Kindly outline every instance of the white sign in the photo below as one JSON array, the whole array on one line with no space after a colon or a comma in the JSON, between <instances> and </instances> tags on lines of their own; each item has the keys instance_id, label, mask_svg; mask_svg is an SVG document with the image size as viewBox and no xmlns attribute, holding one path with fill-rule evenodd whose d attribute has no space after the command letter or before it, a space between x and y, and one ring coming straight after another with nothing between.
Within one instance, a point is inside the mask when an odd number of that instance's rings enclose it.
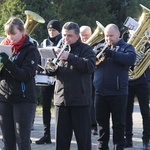
<instances>
[{"instance_id":1,"label":"white sign","mask_svg":"<svg viewBox=\"0 0 150 150\"><path fill-rule=\"evenodd\" d=\"M139 25L139 23L137 21L130 17L127 17L127 18L124 23L124 27L125 26L131 30L134 30L135 31Z\"/></svg>"}]
</instances>

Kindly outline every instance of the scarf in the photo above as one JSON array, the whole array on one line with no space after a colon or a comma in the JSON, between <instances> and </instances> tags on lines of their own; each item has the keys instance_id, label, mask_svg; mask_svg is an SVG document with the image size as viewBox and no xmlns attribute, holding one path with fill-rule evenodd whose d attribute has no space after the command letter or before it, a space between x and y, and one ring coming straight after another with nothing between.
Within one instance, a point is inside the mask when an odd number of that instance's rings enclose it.
<instances>
[{"instance_id":1,"label":"scarf","mask_svg":"<svg viewBox=\"0 0 150 150\"><path fill-rule=\"evenodd\" d=\"M12 52L15 54L17 54L19 50L24 43L26 39L26 35L24 35L20 41L16 43L17 42L12 42L7 38L5 38L5 40L3 42L4 45L12 45Z\"/></svg>"}]
</instances>

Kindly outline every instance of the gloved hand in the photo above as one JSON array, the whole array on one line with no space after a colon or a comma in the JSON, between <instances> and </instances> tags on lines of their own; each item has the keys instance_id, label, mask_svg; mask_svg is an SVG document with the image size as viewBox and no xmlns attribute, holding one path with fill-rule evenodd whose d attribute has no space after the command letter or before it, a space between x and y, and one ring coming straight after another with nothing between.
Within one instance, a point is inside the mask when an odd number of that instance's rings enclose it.
<instances>
[{"instance_id":1,"label":"gloved hand","mask_svg":"<svg viewBox=\"0 0 150 150\"><path fill-rule=\"evenodd\" d=\"M9 58L9 57L6 53L2 52L1 54L0 52L0 63L6 64L8 62Z\"/></svg>"},{"instance_id":2,"label":"gloved hand","mask_svg":"<svg viewBox=\"0 0 150 150\"><path fill-rule=\"evenodd\" d=\"M112 56L112 53L113 51L109 49L106 49L104 52L104 56L107 58Z\"/></svg>"}]
</instances>

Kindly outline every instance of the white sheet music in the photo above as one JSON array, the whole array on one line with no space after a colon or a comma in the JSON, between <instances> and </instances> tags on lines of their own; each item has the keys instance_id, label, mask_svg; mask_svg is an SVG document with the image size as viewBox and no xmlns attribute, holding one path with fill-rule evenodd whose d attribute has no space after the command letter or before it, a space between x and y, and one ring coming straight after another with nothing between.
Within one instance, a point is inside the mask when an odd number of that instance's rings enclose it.
<instances>
[{"instance_id":1,"label":"white sheet music","mask_svg":"<svg viewBox=\"0 0 150 150\"><path fill-rule=\"evenodd\" d=\"M38 48L39 51L41 56L42 57L46 59L49 58L53 58L51 59L56 58L55 47L46 47L44 48Z\"/></svg>"},{"instance_id":2,"label":"white sheet music","mask_svg":"<svg viewBox=\"0 0 150 150\"><path fill-rule=\"evenodd\" d=\"M0 53L5 52L9 57L12 56L12 46L10 45L0 45Z\"/></svg>"}]
</instances>

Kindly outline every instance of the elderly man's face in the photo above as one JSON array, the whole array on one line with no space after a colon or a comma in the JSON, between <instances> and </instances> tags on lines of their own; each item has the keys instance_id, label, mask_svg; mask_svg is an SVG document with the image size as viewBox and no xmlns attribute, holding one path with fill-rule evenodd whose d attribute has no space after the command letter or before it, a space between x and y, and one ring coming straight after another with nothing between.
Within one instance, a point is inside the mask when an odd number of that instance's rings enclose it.
<instances>
[{"instance_id":1,"label":"elderly man's face","mask_svg":"<svg viewBox=\"0 0 150 150\"><path fill-rule=\"evenodd\" d=\"M90 31L88 30L84 30L80 32L80 37L82 42L86 42L91 36L92 35Z\"/></svg>"}]
</instances>

